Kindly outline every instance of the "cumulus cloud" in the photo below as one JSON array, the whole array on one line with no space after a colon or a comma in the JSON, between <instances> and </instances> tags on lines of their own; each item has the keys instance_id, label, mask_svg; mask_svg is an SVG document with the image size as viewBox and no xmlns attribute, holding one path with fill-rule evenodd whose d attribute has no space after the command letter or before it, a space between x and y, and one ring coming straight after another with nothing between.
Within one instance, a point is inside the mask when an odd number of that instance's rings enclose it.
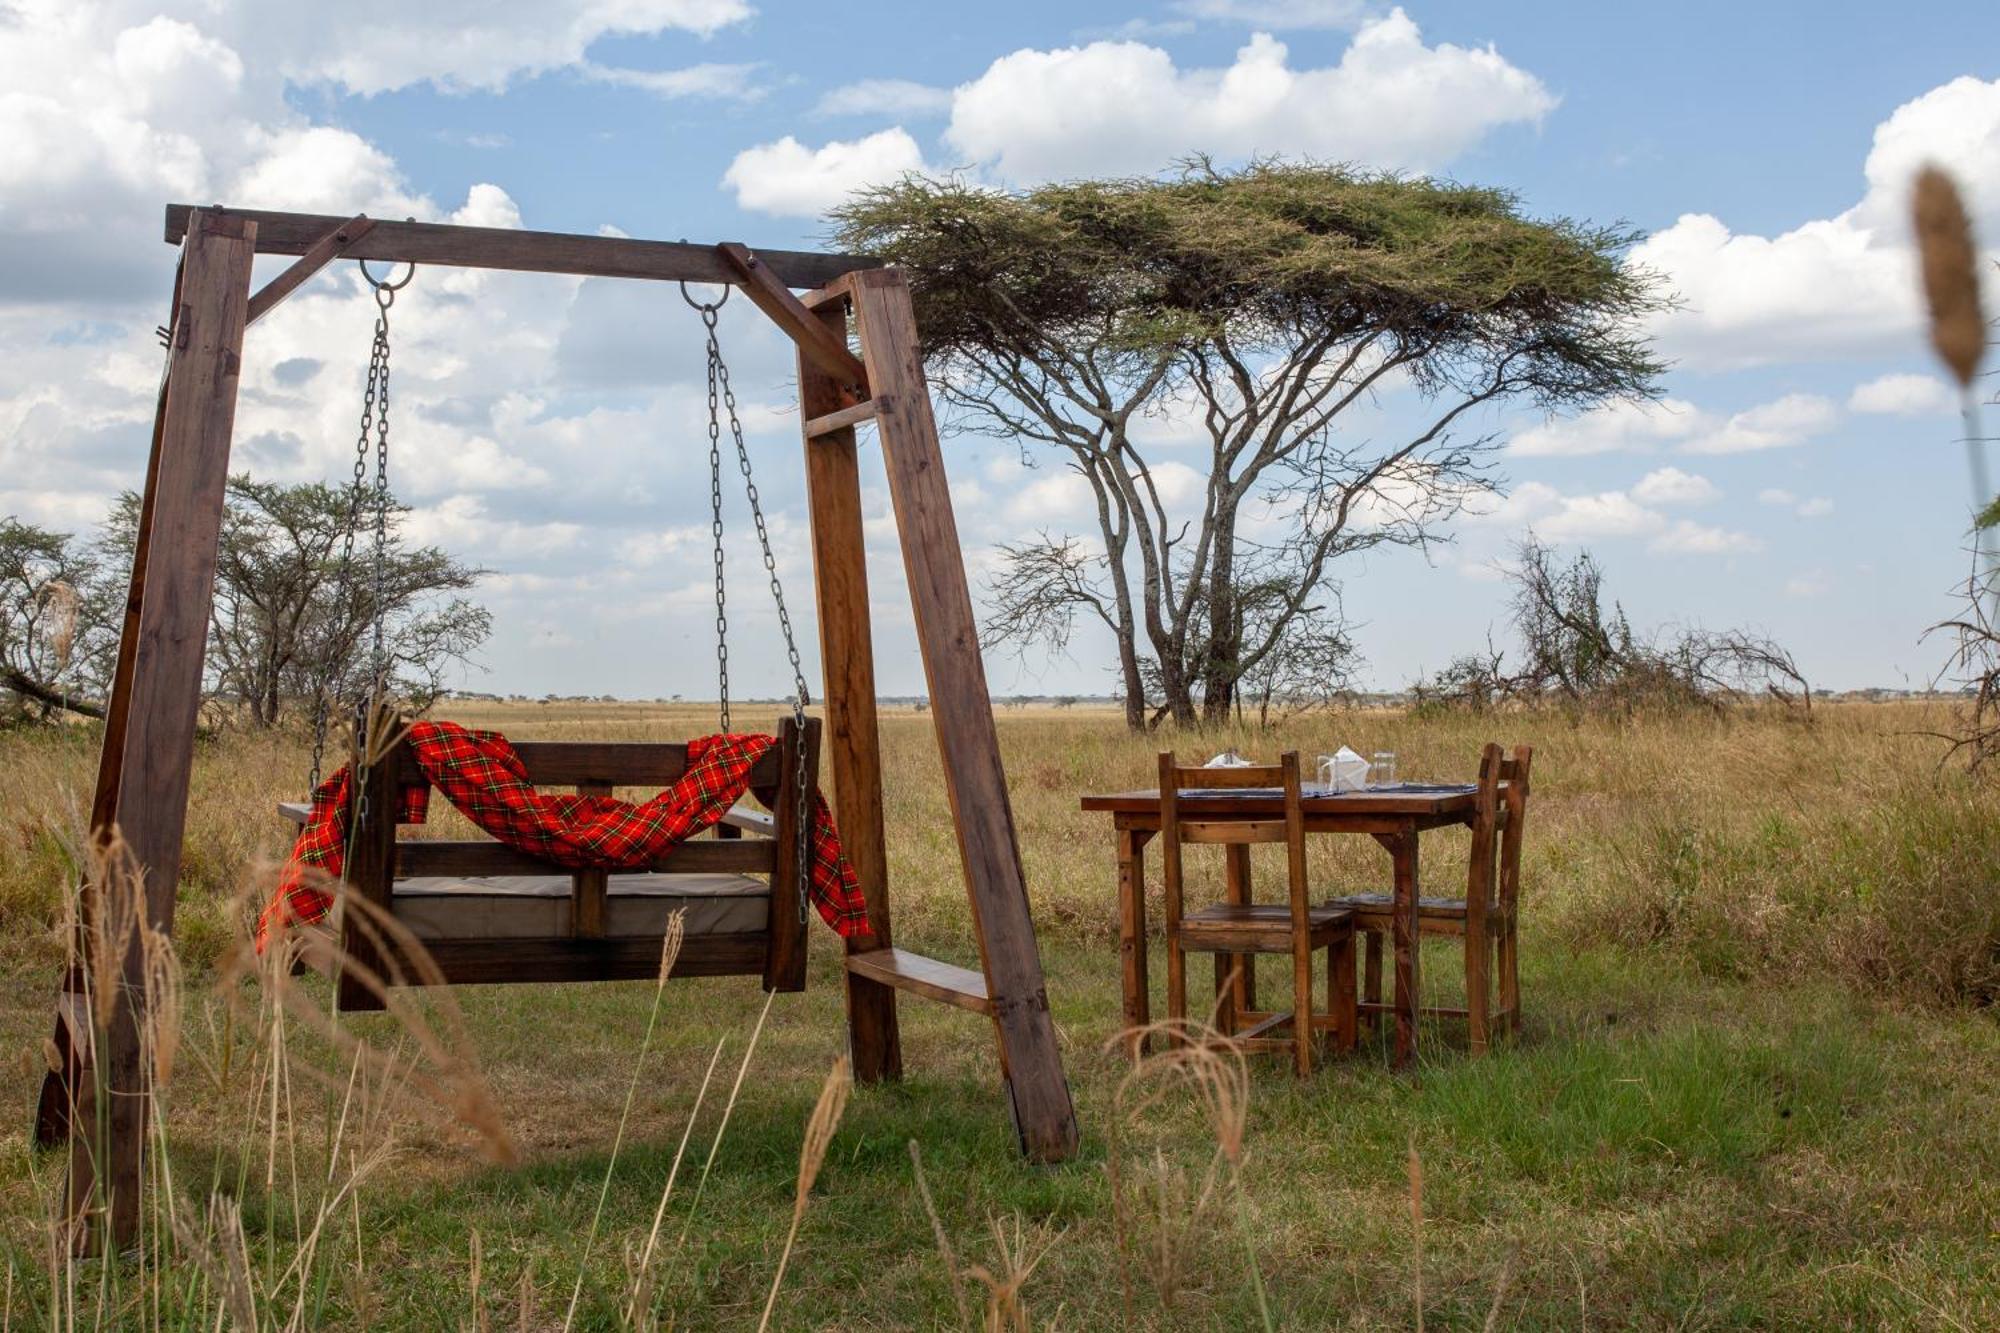
<instances>
[{"instance_id":1,"label":"cumulus cloud","mask_svg":"<svg viewBox=\"0 0 2000 1333\"><path fill-rule=\"evenodd\" d=\"M1863 166L1864 191L1855 206L1832 218L1807 220L1777 235L1741 234L1713 214L1687 214L1634 249L1633 260L1659 273L1684 304L1659 316L1654 326L1664 351L1681 363L1698 368L1720 368L1891 352L1909 346L1920 311L1907 217L1910 180L1923 163L1935 160L1952 172L1965 192L1980 235L2000 236L2000 82L1962 76L1904 104L1878 125Z\"/></svg>"},{"instance_id":2,"label":"cumulus cloud","mask_svg":"<svg viewBox=\"0 0 2000 1333\"><path fill-rule=\"evenodd\" d=\"M1508 450L1523 456L1566 457L1618 452L1644 453L1667 447L1687 454L1722 454L1748 452L1799 445L1831 428L1839 419L1839 408L1827 398L1808 394L1793 394L1728 415L1718 415L1680 399L1609 403L1568 418L1557 418L1512 435Z\"/></svg>"},{"instance_id":3,"label":"cumulus cloud","mask_svg":"<svg viewBox=\"0 0 2000 1333\"><path fill-rule=\"evenodd\" d=\"M1848 402L1849 409L1858 413L1906 416L1922 416L1949 413L1955 409L1958 397L1945 382L1931 374L1897 373L1881 376L1858 385L1851 393Z\"/></svg>"},{"instance_id":4,"label":"cumulus cloud","mask_svg":"<svg viewBox=\"0 0 2000 1333\"><path fill-rule=\"evenodd\" d=\"M1292 28L1344 28L1354 25L1367 10L1364 0L1177 0L1172 9L1193 19L1243 23L1271 29Z\"/></svg>"},{"instance_id":5,"label":"cumulus cloud","mask_svg":"<svg viewBox=\"0 0 2000 1333\"><path fill-rule=\"evenodd\" d=\"M1285 44L1267 32L1256 33L1223 68L1181 68L1166 50L1135 40L1108 40L1051 50L1023 49L995 60L980 77L951 90L944 145L954 159L993 181L1020 183L1090 175L1154 172L1193 150L1235 160L1263 152L1316 157L1405 170L1435 170L1503 126L1539 124L1558 102L1546 85L1492 48L1427 43L1415 22L1400 9L1361 25L1335 65L1298 67ZM857 142L835 141L815 150L788 138L740 153L724 178L742 205L762 211L810 215L880 177L886 161L903 171L921 166L922 152L899 126ZM784 175L809 173L810 188L786 188Z\"/></svg>"},{"instance_id":6,"label":"cumulus cloud","mask_svg":"<svg viewBox=\"0 0 2000 1333\"><path fill-rule=\"evenodd\" d=\"M1665 554L1728 555L1755 552L1763 545L1755 536L1660 513L1659 506L1696 502L1710 497L1715 490L1704 479L1664 468L1628 490L1569 494L1543 482L1525 482L1506 496L1477 507L1470 520L1477 528L1514 533L1531 528L1540 539L1556 544L1633 540L1643 541L1649 550Z\"/></svg>"},{"instance_id":7,"label":"cumulus cloud","mask_svg":"<svg viewBox=\"0 0 2000 1333\"><path fill-rule=\"evenodd\" d=\"M820 98L814 109L816 115L827 116L881 115L915 117L941 115L949 111L952 101L951 90L904 79L870 78L834 88Z\"/></svg>"},{"instance_id":8,"label":"cumulus cloud","mask_svg":"<svg viewBox=\"0 0 2000 1333\"><path fill-rule=\"evenodd\" d=\"M1839 410L1829 399L1809 394L1791 394L1731 415L1715 429L1702 431L1683 446L1684 452L1699 454L1730 454L1796 446L1832 427L1839 420Z\"/></svg>"},{"instance_id":9,"label":"cumulus cloud","mask_svg":"<svg viewBox=\"0 0 2000 1333\"><path fill-rule=\"evenodd\" d=\"M1646 505L1684 505L1708 503L1719 498L1722 492L1707 478L1671 467L1665 467L1649 473L1633 486L1631 493L1634 499Z\"/></svg>"},{"instance_id":10,"label":"cumulus cloud","mask_svg":"<svg viewBox=\"0 0 2000 1333\"><path fill-rule=\"evenodd\" d=\"M807 216L823 214L858 189L895 180L906 173L924 170L923 153L913 138L899 126L852 141L834 141L812 150L791 136L740 152L725 173L724 184L734 191L739 206L772 214Z\"/></svg>"},{"instance_id":11,"label":"cumulus cloud","mask_svg":"<svg viewBox=\"0 0 2000 1333\"><path fill-rule=\"evenodd\" d=\"M1707 416L1685 400L1666 398L1655 401L1613 401L1568 418L1556 418L1511 436L1508 451L1525 456L1558 457L1581 456L1614 452L1648 452L1656 447L1681 441L1698 429Z\"/></svg>"}]
</instances>

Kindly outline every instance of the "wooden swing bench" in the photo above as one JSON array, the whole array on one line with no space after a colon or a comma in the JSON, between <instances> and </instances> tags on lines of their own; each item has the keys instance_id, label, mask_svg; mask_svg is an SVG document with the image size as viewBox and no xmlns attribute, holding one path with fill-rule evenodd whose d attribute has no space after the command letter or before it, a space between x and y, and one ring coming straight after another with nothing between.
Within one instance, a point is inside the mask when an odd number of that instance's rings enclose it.
<instances>
[{"instance_id":1,"label":"wooden swing bench","mask_svg":"<svg viewBox=\"0 0 2000 1333\"><path fill-rule=\"evenodd\" d=\"M758 975L768 991L804 990L810 913L797 855L799 821L809 818L792 776L803 743L809 794L816 792L820 722L809 718L803 733L789 717L776 728L779 742L752 767L749 786L766 810L738 804L708 838L690 839L642 870L573 870L484 837L472 839L398 838L398 789L424 779L408 743L399 741L354 784L360 812L352 821L344 891L367 900L414 935L435 968L421 972L406 959L374 959L373 933L346 912L321 927L339 948L308 953L331 972L334 958L358 958L397 984L422 984L425 975L449 984L629 980L656 976L668 917L684 909L683 940L671 974L677 977ZM687 771L687 746L679 743L522 741L513 745L538 788L569 788L581 795L611 795L616 788L661 789ZM340 974L337 1003L343 1011L381 1009L382 999L353 975ZM280 814L303 826L310 806L284 802Z\"/></svg>"}]
</instances>

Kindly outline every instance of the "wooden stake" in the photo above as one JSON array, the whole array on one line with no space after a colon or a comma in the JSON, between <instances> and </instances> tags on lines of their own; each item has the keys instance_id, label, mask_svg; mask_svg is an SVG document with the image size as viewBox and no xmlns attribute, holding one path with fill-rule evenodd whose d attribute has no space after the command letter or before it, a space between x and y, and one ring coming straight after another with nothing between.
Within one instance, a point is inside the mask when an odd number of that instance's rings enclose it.
<instances>
[{"instance_id":1,"label":"wooden stake","mask_svg":"<svg viewBox=\"0 0 2000 1333\"><path fill-rule=\"evenodd\" d=\"M963 869L1023 1149L1034 1161L1065 1161L1077 1148L1077 1125L1049 1007L967 580L906 280L897 269L859 272L849 277L869 384L878 398L877 426L904 558Z\"/></svg>"},{"instance_id":2,"label":"wooden stake","mask_svg":"<svg viewBox=\"0 0 2000 1333\"><path fill-rule=\"evenodd\" d=\"M111 796L100 829L118 828L141 876L147 917L155 930L171 932L204 655L257 227L244 219L203 212L191 219L183 257L182 302L176 319L146 545L144 572L132 576L138 616L122 646L111 709L123 734L110 728L100 774ZM71 1192L73 1206L89 1215L91 1243L102 1242L97 1216L109 1206L111 1241L121 1248L136 1232L147 1107L141 1057L143 962L140 940L129 940L120 967L121 980L93 1081L110 1096L107 1140L99 1146L90 1132L72 1134L72 1175L91 1171L91 1154L102 1146L93 1182Z\"/></svg>"}]
</instances>

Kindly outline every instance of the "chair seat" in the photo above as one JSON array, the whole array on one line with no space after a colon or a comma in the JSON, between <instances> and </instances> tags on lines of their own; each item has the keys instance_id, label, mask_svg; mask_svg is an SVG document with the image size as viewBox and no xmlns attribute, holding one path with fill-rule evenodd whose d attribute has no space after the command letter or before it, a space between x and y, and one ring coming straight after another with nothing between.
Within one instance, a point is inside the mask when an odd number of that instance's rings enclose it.
<instances>
[{"instance_id":1,"label":"chair seat","mask_svg":"<svg viewBox=\"0 0 2000 1333\"><path fill-rule=\"evenodd\" d=\"M1292 918L1289 907L1281 904L1215 904L1183 916L1179 935L1184 948L1207 951L1245 953L1254 952L1282 953L1291 951ZM1353 913L1342 904L1325 904L1309 908L1308 931L1314 948L1322 947L1351 932Z\"/></svg>"},{"instance_id":2,"label":"chair seat","mask_svg":"<svg viewBox=\"0 0 2000 1333\"><path fill-rule=\"evenodd\" d=\"M395 918L422 940L561 938L570 934L572 881L568 875L399 878L393 885L392 908ZM610 938L660 936L673 912L685 908L684 930L687 935L763 932L769 927L769 887L765 881L746 875L716 873L692 874L634 873L608 876L603 933Z\"/></svg>"}]
</instances>

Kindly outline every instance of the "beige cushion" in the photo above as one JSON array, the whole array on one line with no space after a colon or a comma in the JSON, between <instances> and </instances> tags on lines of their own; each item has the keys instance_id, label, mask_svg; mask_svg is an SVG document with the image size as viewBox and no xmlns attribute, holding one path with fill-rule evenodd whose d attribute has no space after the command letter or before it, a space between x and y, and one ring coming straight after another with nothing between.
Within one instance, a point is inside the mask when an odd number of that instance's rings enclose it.
<instances>
[{"instance_id":1,"label":"beige cushion","mask_svg":"<svg viewBox=\"0 0 2000 1333\"><path fill-rule=\"evenodd\" d=\"M571 929L571 879L565 875L406 878L394 882L392 903L395 917L420 939L523 939L568 937ZM609 937L659 936L672 912L686 908L685 931L690 935L765 931L768 924L769 886L761 879L735 874L641 874L610 875L605 914L605 934Z\"/></svg>"}]
</instances>

